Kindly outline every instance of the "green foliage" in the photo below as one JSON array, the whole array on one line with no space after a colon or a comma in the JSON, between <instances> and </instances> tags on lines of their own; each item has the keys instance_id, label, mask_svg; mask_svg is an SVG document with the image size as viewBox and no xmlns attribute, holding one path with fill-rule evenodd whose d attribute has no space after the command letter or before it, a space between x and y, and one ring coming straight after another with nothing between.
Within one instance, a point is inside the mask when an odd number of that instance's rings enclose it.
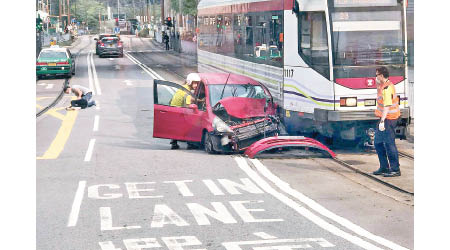
<instances>
[{"instance_id":1,"label":"green foliage","mask_svg":"<svg viewBox=\"0 0 450 250\"><path fill-rule=\"evenodd\" d=\"M182 3L182 7L181 14L186 15L197 15L197 7L198 3L197 0L181 0ZM172 8L175 12L180 13L179 8L179 2L180 0L174 0L172 1L171 2L171 10Z\"/></svg>"},{"instance_id":2,"label":"green foliage","mask_svg":"<svg viewBox=\"0 0 450 250\"><path fill-rule=\"evenodd\" d=\"M197 0L183 0L183 14L193 15L193 16L197 15L197 7L198 3Z\"/></svg>"},{"instance_id":3,"label":"green foliage","mask_svg":"<svg viewBox=\"0 0 450 250\"><path fill-rule=\"evenodd\" d=\"M88 24L89 24L90 27L97 27L98 25L98 19L99 13L102 15L108 14L106 12L106 7L101 3L96 0L77 0L77 4L76 13L75 10L75 6L73 3L71 6L71 11L78 21L83 21Z\"/></svg>"}]
</instances>

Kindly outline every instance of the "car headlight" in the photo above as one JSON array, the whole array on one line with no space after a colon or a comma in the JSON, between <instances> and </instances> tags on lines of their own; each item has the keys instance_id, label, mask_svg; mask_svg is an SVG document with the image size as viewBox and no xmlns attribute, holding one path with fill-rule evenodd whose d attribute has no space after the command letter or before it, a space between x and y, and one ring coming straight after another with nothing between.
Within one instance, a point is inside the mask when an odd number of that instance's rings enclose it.
<instances>
[{"instance_id":1,"label":"car headlight","mask_svg":"<svg viewBox=\"0 0 450 250\"><path fill-rule=\"evenodd\" d=\"M220 117L215 116L212 123L212 126L216 131L221 132L233 132L231 128L223 121L219 118Z\"/></svg>"}]
</instances>

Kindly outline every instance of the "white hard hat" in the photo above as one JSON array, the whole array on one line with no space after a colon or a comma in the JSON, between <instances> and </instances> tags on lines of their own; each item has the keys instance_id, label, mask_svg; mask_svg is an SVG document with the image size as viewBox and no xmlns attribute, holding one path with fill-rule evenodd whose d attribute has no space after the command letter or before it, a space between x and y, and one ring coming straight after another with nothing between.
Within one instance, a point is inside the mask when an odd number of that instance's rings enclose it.
<instances>
[{"instance_id":1,"label":"white hard hat","mask_svg":"<svg viewBox=\"0 0 450 250\"><path fill-rule=\"evenodd\" d=\"M190 73L187 77L187 79L186 80L189 85L192 84L192 81L196 81L200 82L201 80L200 76L196 73Z\"/></svg>"}]
</instances>

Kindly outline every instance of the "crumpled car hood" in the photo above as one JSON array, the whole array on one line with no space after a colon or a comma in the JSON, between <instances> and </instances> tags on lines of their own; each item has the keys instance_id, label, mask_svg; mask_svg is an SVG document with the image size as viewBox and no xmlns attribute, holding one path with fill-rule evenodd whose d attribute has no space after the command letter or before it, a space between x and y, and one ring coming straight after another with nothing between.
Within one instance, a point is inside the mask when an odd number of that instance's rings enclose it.
<instances>
[{"instance_id":1,"label":"crumpled car hood","mask_svg":"<svg viewBox=\"0 0 450 250\"><path fill-rule=\"evenodd\" d=\"M240 97L228 97L219 101L229 115L237 118L242 119L254 117L260 117L265 116L264 110L264 106L266 101L265 99L259 99Z\"/></svg>"}]
</instances>

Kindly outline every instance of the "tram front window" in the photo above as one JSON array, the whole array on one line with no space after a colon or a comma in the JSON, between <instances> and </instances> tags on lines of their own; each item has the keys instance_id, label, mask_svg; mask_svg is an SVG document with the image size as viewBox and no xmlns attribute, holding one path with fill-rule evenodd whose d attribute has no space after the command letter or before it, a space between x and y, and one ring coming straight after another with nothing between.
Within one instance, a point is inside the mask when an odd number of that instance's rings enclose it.
<instances>
[{"instance_id":1,"label":"tram front window","mask_svg":"<svg viewBox=\"0 0 450 250\"><path fill-rule=\"evenodd\" d=\"M404 67L404 49L402 33L401 11L381 11L359 12L348 12L340 11L332 14L333 26L333 36L334 64L335 68L334 72L335 78L345 78L372 77L375 69L380 65L384 65L388 67L392 75L403 75Z\"/></svg>"}]
</instances>

